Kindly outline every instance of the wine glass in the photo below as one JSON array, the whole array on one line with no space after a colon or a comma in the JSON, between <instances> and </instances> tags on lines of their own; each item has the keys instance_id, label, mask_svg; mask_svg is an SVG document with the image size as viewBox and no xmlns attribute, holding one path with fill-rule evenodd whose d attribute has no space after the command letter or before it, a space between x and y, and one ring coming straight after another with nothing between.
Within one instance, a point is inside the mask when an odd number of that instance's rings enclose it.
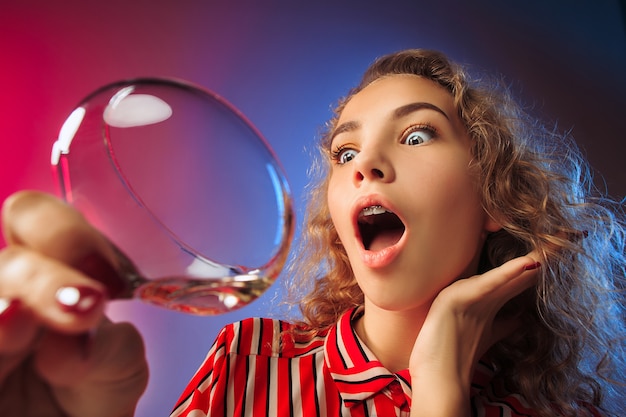
<instances>
[{"instance_id":1,"label":"wine glass","mask_svg":"<svg viewBox=\"0 0 626 417\"><path fill-rule=\"evenodd\" d=\"M239 308L255 300L274 282L284 265L293 235L294 219L291 195L284 173L269 145L251 123L233 106L212 92L184 81L158 78L142 78L109 84L88 95L67 118L52 148L52 165L57 177L61 195L84 214L87 219L109 237L119 251L119 292L113 298L136 298L174 310L203 315L220 314Z\"/></svg>"}]
</instances>

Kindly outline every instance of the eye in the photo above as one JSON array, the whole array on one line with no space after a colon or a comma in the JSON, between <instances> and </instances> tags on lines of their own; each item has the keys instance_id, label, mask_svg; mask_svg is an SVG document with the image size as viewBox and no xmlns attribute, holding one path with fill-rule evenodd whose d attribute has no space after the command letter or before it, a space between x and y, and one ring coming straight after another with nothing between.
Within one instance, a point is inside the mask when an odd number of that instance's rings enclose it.
<instances>
[{"instance_id":1,"label":"eye","mask_svg":"<svg viewBox=\"0 0 626 417\"><path fill-rule=\"evenodd\" d=\"M354 149L341 146L332 152L331 156L332 160L341 165L346 163L350 161L355 158L358 153L358 151Z\"/></svg>"},{"instance_id":2,"label":"eye","mask_svg":"<svg viewBox=\"0 0 626 417\"><path fill-rule=\"evenodd\" d=\"M415 126L412 126L404 131L401 137L401 143L411 146L416 146L428 142L432 140L436 137L436 133L435 129L429 126L425 125L419 125Z\"/></svg>"}]
</instances>

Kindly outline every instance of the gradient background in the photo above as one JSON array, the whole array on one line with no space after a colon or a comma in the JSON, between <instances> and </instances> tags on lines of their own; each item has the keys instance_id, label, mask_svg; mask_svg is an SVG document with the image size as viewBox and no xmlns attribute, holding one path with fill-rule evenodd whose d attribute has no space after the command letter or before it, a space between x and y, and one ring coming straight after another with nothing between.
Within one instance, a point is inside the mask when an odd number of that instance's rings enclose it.
<instances>
[{"instance_id":1,"label":"gradient background","mask_svg":"<svg viewBox=\"0 0 626 417\"><path fill-rule=\"evenodd\" d=\"M273 146L290 179L299 214L309 158L306 151L329 116L331 105L357 81L362 71L377 56L403 48L418 47L440 49L458 61L502 74L532 111L564 130L571 130L595 168L604 176L596 180L620 201L626 193L623 159L626 147L626 42L623 5L617 0L583 1L577 0L506 2L494 0L454 1L284 1L115 0L103 1L0 0L0 199L21 188L56 191L49 164L50 147L63 121L86 94L108 82L139 76L169 76L186 79L213 90L237 106L260 130ZM145 337L152 375L150 384L136 415L141 416L167 415L182 389L211 344L219 328L242 317L272 314L273 290L257 302L237 312L215 318L199 318L161 310L136 302L114 302L110 310L115 319L133 321Z\"/></svg>"}]
</instances>

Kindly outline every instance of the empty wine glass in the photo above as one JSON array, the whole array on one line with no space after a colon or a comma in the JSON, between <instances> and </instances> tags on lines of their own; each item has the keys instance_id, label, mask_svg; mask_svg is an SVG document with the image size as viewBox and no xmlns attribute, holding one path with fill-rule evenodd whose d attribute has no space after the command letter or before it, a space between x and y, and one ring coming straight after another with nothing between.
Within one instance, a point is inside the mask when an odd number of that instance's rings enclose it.
<instances>
[{"instance_id":1,"label":"empty wine glass","mask_svg":"<svg viewBox=\"0 0 626 417\"><path fill-rule=\"evenodd\" d=\"M294 219L290 191L282 169L266 141L240 112L218 95L189 83L170 79L146 78L114 83L100 88L84 99L66 120L52 149L52 164L57 176L62 196L111 239L120 251L120 290L115 298L137 298L171 309L197 314L219 314L239 308L255 300L273 283L284 265L293 234Z\"/></svg>"}]
</instances>

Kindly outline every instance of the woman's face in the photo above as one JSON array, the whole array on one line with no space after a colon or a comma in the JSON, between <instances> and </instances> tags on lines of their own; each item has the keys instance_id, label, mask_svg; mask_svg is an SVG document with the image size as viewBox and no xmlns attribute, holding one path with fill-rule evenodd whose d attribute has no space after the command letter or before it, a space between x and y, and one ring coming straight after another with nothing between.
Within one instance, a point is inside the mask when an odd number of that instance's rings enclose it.
<instances>
[{"instance_id":1,"label":"woman's face","mask_svg":"<svg viewBox=\"0 0 626 417\"><path fill-rule=\"evenodd\" d=\"M391 310L403 310L427 306L441 290L455 280L475 274L479 256L487 231L496 231L499 227L483 210L475 178L470 171L470 141L459 119L450 94L432 81L414 75L392 75L373 82L351 98L340 115L331 143L332 161L328 192L328 202L332 219L349 259L357 281L369 303Z\"/></svg>"}]
</instances>

